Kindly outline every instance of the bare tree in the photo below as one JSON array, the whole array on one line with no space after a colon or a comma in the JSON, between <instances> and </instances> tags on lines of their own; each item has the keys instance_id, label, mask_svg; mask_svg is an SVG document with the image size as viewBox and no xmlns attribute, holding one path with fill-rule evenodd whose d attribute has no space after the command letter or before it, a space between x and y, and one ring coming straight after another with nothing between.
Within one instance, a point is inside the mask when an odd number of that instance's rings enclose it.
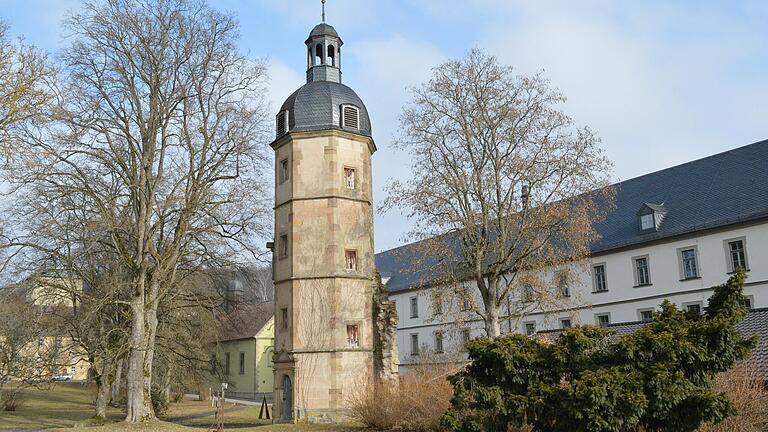
<instances>
[{"instance_id":1,"label":"bare tree","mask_svg":"<svg viewBox=\"0 0 768 432\"><path fill-rule=\"evenodd\" d=\"M578 261L587 256L589 243L597 238L593 225L611 200L610 189L592 192L605 186L611 165L599 146L599 140L589 128L579 128L559 107L566 99L540 75L522 76L483 51L474 49L465 58L450 61L435 68L430 81L413 90L413 98L401 115L402 136L396 145L410 153L414 178L406 183L391 182L385 208L404 207L415 224L411 239L422 240L416 267L450 288L433 290L439 299L449 297L459 301L476 285L482 305L467 302L467 308L483 320L487 335L494 338L500 334L500 312L512 293L517 295L508 314L521 315L535 307L555 303L558 295L551 285L537 277L544 269ZM524 286L535 294L521 292Z\"/></svg>"},{"instance_id":2,"label":"bare tree","mask_svg":"<svg viewBox=\"0 0 768 432\"><path fill-rule=\"evenodd\" d=\"M34 257L35 253L61 254L42 240L55 237L71 248L66 231L57 233L35 221L56 219L85 211L103 235L99 244L110 248L128 276L129 295L124 304L129 307L131 328L127 366L127 422L137 422L153 418L151 391L159 309L164 300L185 287L180 278L205 268L233 265L254 254L268 229L265 222L269 212L265 192L269 166L262 141L265 123L264 62L249 60L235 50L238 28L234 17L213 10L202 0L96 0L85 2L80 12L65 21L70 43L61 56L62 98L55 124L42 130L29 130L19 161L8 174L15 186L13 192L23 205L13 212L17 228L5 234L5 246L12 258ZM53 207L61 210L35 219Z\"/></svg>"},{"instance_id":3,"label":"bare tree","mask_svg":"<svg viewBox=\"0 0 768 432\"><path fill-rule=\"evenodd\" d=\"M51 367L59 357L58 346L43 339L48 335L45 330L45 323L40 309L33 306L15 295L10 295L7 289L0 293L0 398L4 396L3 389L6 383L15 380L16 384L11 393L18 393L26 387L46 381L51 377ZM0 412L3 409L0 399Z\"/></svg>"},{"instance_id":4,"label":"bare tree","mask_svg":"<svg viewBox=\"0 0 768 432\"><path fill-rule=\"evenodd\" d=\"M0 156L10 157L19 127L30 122L39 122L49 116L51 103L55 98L54 85L55 73L44 53L21 40L14 41L8 35L8 25L0 20Z\"/></svg>"}]
</instances>

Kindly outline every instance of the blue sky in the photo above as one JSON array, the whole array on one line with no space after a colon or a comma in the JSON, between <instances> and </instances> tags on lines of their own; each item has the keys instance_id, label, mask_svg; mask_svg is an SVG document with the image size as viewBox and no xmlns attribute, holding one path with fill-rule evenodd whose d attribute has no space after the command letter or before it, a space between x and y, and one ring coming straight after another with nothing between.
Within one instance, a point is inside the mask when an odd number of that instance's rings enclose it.
<instances>
[{"instance_id":1,"label":"blue sky","mask_svg":"<svg viewBox=\"0 0 768 432\"><path fill-rule=\"evenodd\" d=\"M588 125L600 135L608 155L615 163L613 178L623 180L768 138L768 1L617 1L407 0L328 0L327 19L344 38L343 80L360 94L370 110L378 151L374 156L374 192L377 203L384 199L383 187L389 178L408 178L408 157L390 148L400 109L408 99L407 88L428 79L431 68L474 47L482 47L525 74L542 71L569 99L564 109L581 125ZM320 21L320 0L210 0L212 6L238 14L242 29L241 48L253 56L269 58L271 78L270 95L275 107L304 81L305 60L304 41L310 29ZM0 0L0 15L11 23L11 31L54 54L63 43L60 24L67 11L78 9L79 0ZM399 213L376 215L376 248L378 252L402 244L410 223Z\"/></svg>"}]
</instances>

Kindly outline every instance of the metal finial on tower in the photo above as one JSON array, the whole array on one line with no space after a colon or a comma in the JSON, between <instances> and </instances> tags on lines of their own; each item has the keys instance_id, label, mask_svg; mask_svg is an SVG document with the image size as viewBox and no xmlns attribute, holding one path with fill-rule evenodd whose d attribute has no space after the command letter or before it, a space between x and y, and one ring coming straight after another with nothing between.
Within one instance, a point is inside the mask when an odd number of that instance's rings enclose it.
<instances>
[{"instance_id":1,"label":"metal finial on tower","mask_svg":"<svg viewBox=\"0 0 768 432\"><path fill-rule=\"evenodd\" d=\"M321 0L322 6L322 14L321 16L323 24L326 21L325 16L325 6L326 0Z\"/></svg>"}]
</instances>

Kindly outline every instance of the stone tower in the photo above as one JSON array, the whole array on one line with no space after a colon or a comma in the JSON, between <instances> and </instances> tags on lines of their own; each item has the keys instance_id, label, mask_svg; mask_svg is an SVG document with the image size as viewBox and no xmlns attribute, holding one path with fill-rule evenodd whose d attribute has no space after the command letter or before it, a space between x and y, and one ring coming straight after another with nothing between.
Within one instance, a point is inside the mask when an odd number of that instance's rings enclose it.
<instances>
[{"instance_id":1,"label":"stone tower","mask_svg":"<svg viewBox=\"0 0 768 432\"><path fill-rule=\"evenodd\" d=\"M342 40L333 27L324 22L313 28L306 42L307 83L289 96L276 115L276 138L272 143L276 162L274 270L275 296L275 420L280 421L332 422L344 418L350 394L370 386L374 376L372 304L375 271L374 264L371 170L371 156L376 151L367 110L355 91L341 83Z\"/></svg>"}]
</instances>

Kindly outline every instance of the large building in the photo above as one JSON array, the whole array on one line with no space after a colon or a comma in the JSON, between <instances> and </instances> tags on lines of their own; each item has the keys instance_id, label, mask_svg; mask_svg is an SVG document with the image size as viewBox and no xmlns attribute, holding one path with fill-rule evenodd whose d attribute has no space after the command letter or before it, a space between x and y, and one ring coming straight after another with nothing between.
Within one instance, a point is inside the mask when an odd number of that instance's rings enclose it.
<instances>
[{"instance_id":1,"label":"large building","mask_svg":"<svg viewBox=\"0 0 768 432\"><path fill-rule=\"evenodd\" d=\"M312 29L306 41L307 83L289 96L276 115L276 138L271 145L275 152L275 238L273 260L275 292L275 345L274 366L275 418L279 421L331 422L345 416L350 395L370 385L374 375L372 308L374 276L371 157L376 150L367 111L362 101L352 89L342 84L342 41L335 29L324 22Z\"/></svg>"},{"instance_id":2,"label":"large building","mask_svg":"<svg viewBox=\"0 0 768 432\"><path fill-rule=\"evenodd\" d=\"M738 267L747 269L746 302L750 308L768 307L768 141L763 141L615 184L616 206L596 228L602 238L591 246L590 262L577 264L578 280L568 286L558 286L557 272L562 269L553 269L547 277L562 296L559 307L547 310L537 309L522 317L508 314L502 317L502 331L532 334L538 331L568 327L579 324L609 325L615 323L650 320L661 302L666 299L686 310L702 310L712 292L711 287L723 283ZM376 255L376 264L397 307L399 319L398 336L401 366L433 359L453 360L461 357L459 349L464 341L484 334L482 322L469 315L457 322L455 317L442 314L433 304L430 290L444 287L423 288L431 277L408 269L418 251L417 245L411 244ZM524 301L518 295L509 302Z\"/></svg>"}]
</instances>

